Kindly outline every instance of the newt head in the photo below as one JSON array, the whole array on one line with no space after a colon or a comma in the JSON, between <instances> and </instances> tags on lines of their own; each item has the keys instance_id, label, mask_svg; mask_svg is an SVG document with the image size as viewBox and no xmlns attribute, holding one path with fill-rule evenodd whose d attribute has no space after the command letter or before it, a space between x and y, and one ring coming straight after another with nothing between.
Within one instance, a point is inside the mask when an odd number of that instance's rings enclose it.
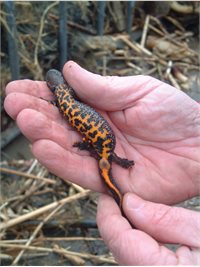
<instances>
[{"instance_id":1,"label":"newt head","mask_svg":"<svg viewBox=\"0 0 200 267\"><path fill-rule=\"evenodd\" d=\"M56 87L61 84L65 84L65 83L64 79L62 75L59 71L55 69L52 69L48 71L46 75L46 81L48 86L52 92L54 92Z\"/></svg>"}]
</instances>

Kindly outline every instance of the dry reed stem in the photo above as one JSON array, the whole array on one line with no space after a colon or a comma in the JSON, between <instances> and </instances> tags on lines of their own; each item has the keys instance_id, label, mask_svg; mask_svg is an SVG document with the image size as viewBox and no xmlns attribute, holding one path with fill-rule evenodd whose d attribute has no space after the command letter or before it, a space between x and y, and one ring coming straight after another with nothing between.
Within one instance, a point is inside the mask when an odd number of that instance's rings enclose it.
<instances>
[{"instance_id":1,"label":"dry reed stem","mask_svg":"<svg viewBox=\"0 0 200 267\"><path fill-rule=\"evenodd\" d=\"M83 253L75 252L63 249L57 249L47 248L36 246L30 246L26 247L25 245L17 244L4 244L4 243L0 241L0 247L5 248L21 249L38 251L43 252L49 252L54 253L52 252L60 253L64 253L65 250L65 254L70 255L78 256L89 260L94 260L100 263L116 264L115 260L110 258L107 258L103 255L98 256L87 253Z\"/></svg>"},{"instance_id":2,"label":"dry reed stem","mask_svg":"<svg viewBox=\"0 0 200 267\"><path fill-rule=\"evenodd\" d=\"M71 262L74 264L72 265L81 266L85 264L85 260L80 257L81 256L74 255L70 255L66 253L66 250L61 247L58 246L60 245L55 244L53 248L53 249L57 251L58 254L66 258Z\"/></svg>"},{"instance_id":3,"label":"dry reed stem","mask_svg":"<svg viewBox=\"0 0 200 267\"><path fill-rule=\"evenodd\" d=\"M10 169L0 167L0 172L11 174L12 174L24 177L25 178L33 179L37 180L42 181L48 184L56 184L56 181L49 179L50 178L39 177L32 174L25 173L23 172Z\"/></svg>"},{"instance_id":4,"label":"dry reed stem","mask_svg":"<svg viewBox=\"0 0 200 267\"><path fill-rule=\"evenodd\" d=\"M80 236L78 237L45 237L39 238L39 241L53 241L51 242L60 241L103 241L103 239L98 237L84 237ZM27 239L18 239L16 240L4 240L0 242L7 244L18 243L25 243L29 240Z\"/></svg>"},{"instance_id":5,"label":"dry reed stem","mask_svg":"<svg viewBox=\"0 0 200 267\"><path fill-rule=\"evenodd\" d=\"M154 32L163 37L166 35L161 31L155 27L153 25L149 24L149 29L153 30Z\"/></svg>"},{"instance_id":6,"label":"dry reed stem","mask_svg":"<svg viewBox=\"0 0 200 267\"><path fill-rule=\"evenodd\" d=\"M177 1L172 1L170 4L170 8L173 10L183 14L191 14L195 13L200 14L200 6L198 3L198 6L193 7L193 6L189 4L185 5L185 4L183 5L181 4Z\"/></svg>"},{"instance_id":7,"label":"dry reed stem","mask_svg":"<svg viewBox=\"0 0 200 267\"><path fill-rule=\"evenodd\" d=\"M126 63L127 65L128 66L133 69L134 69L140 74L142 74L142 69L136 65L131 62L128 62Z\"/></svg>"},{"instance_id":8,"label":"dry reed stem","mask_svg":"<svg viewBox=\"0 0 200 267\"><path fill-rule=\"evenodd\" d=\"M129 40L129 38L126 34L126 36L122 35L120 35L119 39L121 40L126 44L137 53L140 54L141 54L140 48L139 50L136 46L136 43Z\"/></svg>"},{"instance_id":9,"label":"dry reed stem","mask_svg":"<svg viewBox=\"0 0 200 267\"><path fill-rule=\"evenodd\" d=\"M0 230L3 230L18 224L23 222L29 219L31 219L44 213L62 204L66 204L78 199L82 198L86 196L90 193L90 190L86 190L83 192L81 192L69 197L67 197L58 201L56 201L43 207L42 207L27 214L22 215L16 218L10 220L6 222L1 223L0 226Z\"/></svg>"},{"instance_id":10,"label":"dry reed stem","mask_svg":"<svg viewBox=\"0 0 200 267\"><path fill-rule=\"evenodd\" d=\"M148 29L149 25L150 17L151 16L147 15L145 21L144 25L143 30L141 41L140 43L141 47L144 47L145 45L147 34Z\"/></svg>"},{"instance_id":11,"label":"dry reed stem","mask_svg":"<svg viewBox=\"0 0 200 267\"><path fill-rule=\"evenodd\" d=\"M182 26L177 20L170 16L165 16L165 20L166 19L176 26L177 28L183 32L186 30L182 27Z\"/></svg>"},{"instance_id":12,"label":"dry reed stem","mask_svg":"<svg viewBox=\"0 0 200 267\"><path fill-rule=\"evenodd\" d=\"M168 35L168 32L164 27L159 19L153 16L150 16L150 19L155 22L158 26L159 28L160 26L161 31L166 35Z\"/></svg>"},{"instance_id":13,"label":"dry reed stem","mask_svg":"<svg viewBox=\"0 0 200 267\"><path fill-rule=\"evenodd\" d=\"M168 78L173 86L179 90L181 90L181 88L176 80L170 72L168 75Z\"/></svg>"},{"instance_id":14,"label":"dry reed stem","mask_svg":"<svg viewBox=\"0 0 200 267\"><path fill-rule=\"evenodd\" d=\"M102 76L106 76L107 74L107 58L105 54L103 57L103 63Z\"/></svg>"}]
</instances>

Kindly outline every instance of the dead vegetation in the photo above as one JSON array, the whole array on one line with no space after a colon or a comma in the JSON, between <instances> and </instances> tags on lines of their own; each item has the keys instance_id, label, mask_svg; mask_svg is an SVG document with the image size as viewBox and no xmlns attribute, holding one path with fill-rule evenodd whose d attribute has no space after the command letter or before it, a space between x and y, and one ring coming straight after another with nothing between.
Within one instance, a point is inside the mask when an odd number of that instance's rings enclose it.
<instances>
[{"instance_id":1,"label":"dead vegetation","mask_svg":"<svg viewBox=\"0 0 200 267\"><path fill-rule=\"evenodd\" d=\"M64 258L71 265L85 265L88 260L92 262L96 265L101 264L115 264L114 260L108 253L95 256L89 253L89 247L95 242L97 247L103 252L103 243L96 230L96 224L94 218L96 211L96 194L84 189L77 185L62 181L51 174L35 160L14 160L8 163L6 161L1 163L0 170L2 174L1 182L2 190L0 211L1 210L1 222L0 227L1 239L0 246L4 252L1 256L1 260L8 260L14 265L18 264L22 259L25 262L34 258L46 256L50 253L56 253L61 256L60 260L60 264L64 264ZM80 230L85 228L87 232L87 236L78 234ZM73 247L72 242L77 250L74 251L70 248ZM75 236L71 236L72 231L76 232ZM84 204L81 206L81 199L84 199Z\"/></svg>"}]
</instances>

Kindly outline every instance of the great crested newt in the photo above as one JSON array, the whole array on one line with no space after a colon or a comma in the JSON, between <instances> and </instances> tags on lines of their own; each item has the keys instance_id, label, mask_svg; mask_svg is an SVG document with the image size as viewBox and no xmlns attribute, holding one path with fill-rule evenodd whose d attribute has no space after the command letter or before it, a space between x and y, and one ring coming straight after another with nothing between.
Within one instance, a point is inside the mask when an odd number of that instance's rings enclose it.
<instances>
[{"instance_id":1,"label":"great crested newt","mask_svg":"<svg viewBox=\"0 0 200 267\"><path fill-rule=\"evenodd\" d=\"M49 88L55 96L55 100L53 104L57 106L62 114L73 127L81 134L83 138L83 142L76 142L73 146L78 148L82 150L88 150L98 161L100 175L113 196L113 197L119 206L123 215L122 204L122 194L117 184L112 176L111 169L112 163L113 161L119 165L124 168L128 168L134 165L134 161L119 157L114 151L116 143L115 135L114 135L113 131L107 121L95 110L86 104L81 102L77 96L73 88L69 85L60 72L54 69L50 69L46 75L46 81Z\"/></svg>"}]
</instances>

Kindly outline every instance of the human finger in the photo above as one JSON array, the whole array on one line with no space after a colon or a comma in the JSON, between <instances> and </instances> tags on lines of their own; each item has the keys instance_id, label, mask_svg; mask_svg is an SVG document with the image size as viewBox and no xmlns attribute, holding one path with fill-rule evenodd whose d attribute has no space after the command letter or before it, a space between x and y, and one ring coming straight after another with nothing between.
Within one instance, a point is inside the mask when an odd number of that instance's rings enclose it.
<instances>
[{"instance_id":1,"label":"human finger","mask_svg":"<svg viewBox=\"0 0 200 267\"><path fill-rule=\"evenodd\" d=\"M131 227L127 220L123 218L118 207L112 198L106 195L102 195L99 200L98 204L97 217L97 222L100 233L105 242L113 254L115 258L120 265L174 265L178 264L179 259L175 254L164 246L160 245L150 236L144 232L139 230L133 229Z\"/></svg>"},{"instance_id":2,"label":"human finger","mask_svg":"<svg viewBox=\"0 0 200 267\"><path fill-rule=\"evenodd\" d=\"M6 111L9 115L11 117L15 120L18 115L23 109L27 109L27 108L36 110L42 113L49 118L62 124L66 124L60 114L57 108L50 104L46 101L42 99L38 98L34 96L23 93L18 93L12 92L7 95L4 101L4 107Z\"/></svg>"},{"instance_id":3,"label":"human finger","mask_svg":"<svg viewBox=\"0 0 200 267\"><path fill-rule=\"evenodd\" d=\"M193 247L200 247L200 238L199 234L200 230L200 214L197 212L179 207L173 207L161 204L153 203L142 199L138 196L130 193L127 193L124 198L123 206L126 214L130 221L139 229L144 231L160 242L165 243L175 243Z\"/></svg>"},{"instance_id":4,"label":"human finger","mask_svg":"<svg viewBox=\"0 0 200 267\"><path fill-rule=\"evenodd\" d=\"M105 188L99 176L96 159L86 156L84 156L67 149L65 149L56 142L46 139L41 139L34 142L32 146L32 151L34 156L38 159L40 163L44 166L51 172L63 179L77 184L83 187L88 188L92 190L101 192L105 192Z\"/></svg>"},{"instance_id":5,"label":"human finger","mask_svg":"<svg viewBox=\"0 0 200 267\"><path fill-rule=\"evenodd\" d=\"M17 92L26 94L31 95L36 97L40 97L51 100L53 96L51 92L48 88L45 81L35 81L27 79L23 79L25 80L16 80L9 83L7 85L5 89L6 95L10 94L11 93L15 93Z\"/></svg>"},{"instance_id":6,"label":"human finger","mask_svg":"<svg viewBox=\"0 0 200 267\"><path fill-rule=\"evenodd\" d=\"M64 76L68 83L73 87L80 98L87 103L103 110L112 111L121 110L128 107L132 106L138 99L152 91L152 89L159 86L161 82L149 76L128 76L124 77L112 76L103 76L96 74L90 72L82 68L76 63L72 61L68 61L64 66L63 71Z\"/></svg>"}]
</instances>

